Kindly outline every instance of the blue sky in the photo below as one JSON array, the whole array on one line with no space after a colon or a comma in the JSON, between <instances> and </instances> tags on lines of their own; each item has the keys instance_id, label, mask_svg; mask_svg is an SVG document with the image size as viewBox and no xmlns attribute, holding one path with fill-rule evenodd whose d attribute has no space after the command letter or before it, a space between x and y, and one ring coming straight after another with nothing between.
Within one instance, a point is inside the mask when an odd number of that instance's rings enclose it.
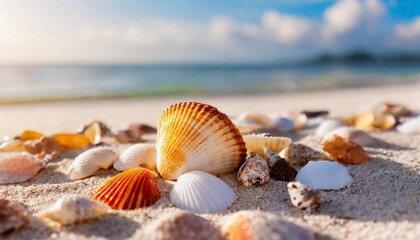
<instances>
[{"instance_id":1,"label":"blue sky","mask_svg":"<svg viewBox=\"0 0 420 240\"><path fill-rule=\"evenodd\" d=\"M142 1L80 0L65 1L43 0L22 0L8 1L0 0L0 64L82 63L128 63L173 62L264 62L302 58L324 52L343 52L353 49L366 49L376 53L386 53L396 51L420 52L420 1L376 0L259 0L248 1L218 0L205 2L189 0L155 1L149 0Z\"/></svg>"}]
</instances>

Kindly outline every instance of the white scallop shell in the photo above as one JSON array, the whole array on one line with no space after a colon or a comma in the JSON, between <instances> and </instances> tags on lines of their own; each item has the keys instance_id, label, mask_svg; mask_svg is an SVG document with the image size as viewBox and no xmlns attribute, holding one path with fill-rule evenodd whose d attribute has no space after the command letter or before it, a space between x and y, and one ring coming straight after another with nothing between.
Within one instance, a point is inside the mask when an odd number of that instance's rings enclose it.
<instances>
[{"instance_id":1,"label":"white scallop shell","mask_svg":"<svg viewBox=\"0 0 420 240\"><path fill-rule=\"evenodd\" d=\"M318 161L311 161L300 170L297 175L295 180L314 189L332 189L337 190L349 185L353 182L353 178L350 175L346 167L338 163L324 160Z\"/></svg>"},{"instance_id":2,"label":"white scallop shell","mask_svg":"<svg viewBox=\"0 0 420 240\"><path fill-rule=\"evenodd\" d=\"M138 143L140 144L135 144L126 149L115 162L112 166L119 171L123 171L141 166L148 168L155 171L156 169L156 149L154 144L150 144Z\"/></svg>"},{"instance_id":3,"label":"white scallop shell","mask_svg":"<svg viewBox=\"0 0 420 240\"><path fill-rule=\"evenodd\" d=\"M346 139L351 142L353 142L362 146L370 146L374 144L376 140L367 133L362 130L357 129L353 127L350 127L344 126L335 129L329 132L325 135L324 136L324 140L329 138L330 136L334 135L338 135Z\"/></svg>"},{"instance_id":4,"label":"white scallop shell","mask_svg":"<svg viewBox=\"0 0 420 240\"><path fill-rule=\"evenodd\" d=\"M118 158L118 154L112 150L108 148L104 147L97 147L88 150L82 153L76 157L72 163L67 171L67 174L71 180L82 179L93 175L100 169L106 169L110 167Z\"/></svg>"},{"instance_id":5,"label":"white scallop shell","mask_svg":"<svg viewBox=\"0 0 420 240\"><path fill-rule=\"evenodd\" d=\"M198 213L212 213L222 211L226 209L236 200L236 196L231 187L227 185L224 181L210 174L199 171L193 171L186 173L179 177L170 194L170 198L172 203L179 208Z\"/></svg>"},{"instance_id":6,"label":"white scallop shell","mask_svg":"<svg viewBox=\"0 0 420 240\"><path fill-rule=\"evenodd\" d=\"M343 124L338 121L334 119L328 119L323 121L322 121L320 125L317 128L315 132L315 135L322 138L329 132L337 128L345 126Z\"/></svg>"},{"instance_id":7,"label":"white scallop shell","mask_svg":"<svg viewBox=\"0 0 420 240\"><path fill-rule=\"evenodd\" d=\"M406 122L405 122L401 124L396 127L397 131L398 131L402 133L420 133L420 117L416 117L416 118L411 119Z\"/></svg>"},{"instance_id":8,"label":"white scallop shell","mask_svg":"<svg viewBox=\"0 0 420 240\"><path fill-rule=\"evenodd\" d=\"M48 219L59 223L63 225L67 225L75 223L78 223L98 218L108 213L111 208L106 205L89 199L81 196L74 195L72 196L66 196L60 199L52 206L38 213L39 217Z\"/></svg>"}]
</instances>

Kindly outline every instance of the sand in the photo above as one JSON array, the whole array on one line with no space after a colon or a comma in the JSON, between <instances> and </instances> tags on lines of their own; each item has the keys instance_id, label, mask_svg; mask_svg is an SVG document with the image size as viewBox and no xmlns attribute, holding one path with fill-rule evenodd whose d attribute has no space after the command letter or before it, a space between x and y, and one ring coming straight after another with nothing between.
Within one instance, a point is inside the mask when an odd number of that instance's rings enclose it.
<instances>
[{"instance_id":1,"label":"sand","mask_svg":"<svg viewBox=\"0 0 420 240\"><path fill-rule=\"evenodd\" d=\"M221 225L226 216L237 211L258 209L278 214L290 221L307 227L315 232L318 239L420 239L420 134L402 134L392 131L371 134L378 140L375 145L366 149L371 158L369 162L359 165L346 165L354 179L354 183L346 188L334 191L322 191L323 202L318 211L311 213L298 210L291 205L286 188L286 182L271 180L264 186L246 189L239 186L234 173L222 177L234 190L239 199L227 210L217 214L203 214L202 216L213 221L217 225ZM244 111L252 111L267 113L307 109L329 109L333 116L341 116L366 109L376 103L387 100L403 103L412 108L420 111L420 84L407 86L354 89L306 93L250 96L184 97L90 101L0 106L0 135L15 135L26 129L34 129L47 134L66 131L74 131L81 125L95 119L100 119L113 128L120 129L133 122L141 122L155 125L162 111L171 104L179 101L190 100L208 103L215 106L230 116L234 116ZM132 237L135 232L163 213L177 210L169 201L169 193L173 183L160 179L158 182L162 197L157 203L147 208L128 211L114 211L109 215L96 221L67 227L52 226L32 216L30 223L20 230L5 236L8 239L124 239ZM29 211L34 214L51 205L63 195L78 194L89 197L107 179L116 174L117 170L102 170L95 176L80 181L70 181L64 173L78 152L74 151L65 153L60 159L51 162L36 176L25 183L6 185L0 185L0 197L19 201L26 205ZM318 149L320 145L319 140L313 134L313 130L302 133L287 134L295 140ZM112 146L120 152L130 145Z\"/></svg>"}]
</instances>

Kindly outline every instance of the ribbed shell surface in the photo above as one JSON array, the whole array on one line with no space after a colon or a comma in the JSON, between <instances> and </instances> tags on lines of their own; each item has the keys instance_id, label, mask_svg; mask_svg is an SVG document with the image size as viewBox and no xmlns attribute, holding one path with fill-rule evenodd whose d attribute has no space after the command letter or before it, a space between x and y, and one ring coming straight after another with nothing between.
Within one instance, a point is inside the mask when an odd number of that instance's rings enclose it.
<instances>
[{"instance_id":1,"label":"ribbed shell surface","mask_svg":"<svg viewBox=\"0 0 420 240\"><path fill-rule=\"evenodd\" d=\"M112 178L108 179L96 192L94 198L96 200L104 203L115 209L124 209L122 210L134 209L148 206L154 204L160 197L160 193L154 179L157 177L157 174L148 169L142 168L134 168L136 169L131 169L118 174Z\"/></svg>"},{"instance_id":2,"label":"ribbed shell surface","mask_svg":"<svg viewBox=\"0 0 420 240\"><path fill-rule=\"evenodd\" d=\"M265 147L276 153L278 153L292 142L290 138L284 137L267 136L263 135L253 134L243 135L244 142L245 140L247 150L247 154L250 155L252 151L253 152L254 152L264 159L266 159L266 157L264 151L264 147Z\"/></svg>"},{"instance_id":3,"label":"ribbed shell surface","mask_svg":"<svg viewBox=\"0 0 420 240\"><path fill-rule=\"evenodd\" d=\"M229 118L212 106L204 104L192 102L186 102L173 105L166 109L160 118L158 125L157 140L157 168L162 177L166 179L176 179L184 173L195 170L216 174L228 173L237 170L245 160L246 154L245 144L239 132Z\"/></svg>"},{"instance_id":4,"label":"ribbed shell surface","mask_svg":"<svg viewBox=\"0 0 420 240\"><path fill-rule=\"evenodd\" d=\"M231 187L219 178L207 173L199 171L191 171L179 177L170 194L171 202L179 208L198 213L212 213L222 211L229 207L236 199L236 196Z\"/></svg>"}]
</instances>

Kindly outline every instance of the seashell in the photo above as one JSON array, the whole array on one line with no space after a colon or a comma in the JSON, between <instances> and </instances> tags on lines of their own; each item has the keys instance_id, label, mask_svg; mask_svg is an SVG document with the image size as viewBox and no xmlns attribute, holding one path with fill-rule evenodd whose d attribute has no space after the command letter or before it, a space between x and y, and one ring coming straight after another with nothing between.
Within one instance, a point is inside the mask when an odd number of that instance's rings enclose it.
<instances>
[{"instance_id":1,"label":"seashell","mask_svg":"<svg viewBox=\"0 0 420 240\"><path fill-rule=\"evenodd\" d=\"M77 150L86 148L92 145L91 141L83 135L79 134L65 133L62 133L58 134L54 134L54 138L58 141L58 143L62 149L70 149Z\"/></svg>"},{"instance_id":2,"label":"seashell","mask_svg":"<svg viewBox=\"0 0 420 240\"><path fill-rule=\"evenodd\" d=\"M20 150L23 144L23 141L19 139L11 139L13 140L8 140L1 143L0 146L0 152L7 152L16 151Z\"/></svg>"},{"instance_id":3,"label":"seashell","mask_svg":"<svg viewBox=\"0 0 420 240\"><path fill-rule=\"evenodd\" d=\"M271 167L270 173L270 177L280 181L290 181L294 180L297 173L296 169L289 165L284 158L281 158L280 156L268 149L265 149L265 151Z\"/></svg>"},{"instance_id":4,"label":"seashell","mask_svg":"<svg viewBox=\"0 0 420 240\"><path fill-rule=\"evenodd\" d=\"M291 164L302 165L306 164L307 162L311 160L327 159L330 158L323 153L322 153L302 144L298 144L292 143L281 151L279 154L280 157L284 158L287 162Z\"/></svg>"},{"instance_id":5,"label":"seashell","mask_svg":"<svg viewBox=\"0 0 420 240\"><path fill-rule=\"evenodd\" d=\"M389 114L395 117L396 118L398 118L410 115L414 113L407 107L401 104L395 103L386 102L376 105L373 109L373 113L374 111L375 115Z\"/></svg>"},{"instance_id":6,"label":"seashell","mask_svg":"<svg viewBox=\"0 0 420 240\"><path fill-rule=\"evenodd\" d=\"M132 168L136 168L140 166L148 168L156 172L156 147L152 144L143 144L139 143L141 144L136 144L131 146L125 150L115 162L113 166L119 171L124 171Z\"/></svg>"},{"instance_id":7,"label":"seashell","mask_svg":"<svg viewBox=\"0 0 420 240\"><path fill-rule=\"evenodd\" d=\"M251 153L251 154L245 162L238 171L237 178L239 182L242 186L247 187L262 185L267 182L268 182L269 178L269 169L267 164L265 160L255 153Z\"/></svg>"},{"instance_id":8,"label":"seashell","mask_svg":"<svg viewBox=\"0 0 420 240\"><path fill-rule=\"evenodd\" d=\"M376 140L367 133L361 130L351 127L344 126L333 130L328 133L324 136L324 140L332 136L333 135L337 135L342 137L346 139L351 142L353 142L362 146L370 146L374 144Z\"/></svg>"},{"instance_id":9,"label":"seashell","mask_svg":"<svg viewBox=\"0 0 420 240\"><path fill-rule=\"evenodd\" d=\"M99 132L97 126L93 127L94 130L95 128L95 131L100 133L100 136L103 137L111 137L114 135L109 127L104 123L100 121L96 120L93 121L81 127L78 133L85 135L85 133L89 131L92 127L92 126L97 125L99 128Z\"/></svg>"},{"instance_id":10,"label":"seashell","mask_svg":"<svg viewBox=\"0 0 420 240\"><path fill-rule=\"evenodd\" d=\"M38 158L46 159L51 160L57 159L60 155L61 154L61 150L59 145L57 141L54 137L42 137L38 139L30 140L26 141L23 146L25 151L31 154L37 155Z\"/></svg>"},{"instance_id":11,"label":"seashell","mask_svg":"<svg viewBox=\"0 0 420 240\"><path fill-rule=\"evenodd\" d=\"M92 123L84 129L83 130L82 134L89 140L91 144L97 144L101 142L102 136L101 127L99 123L100 122L94 122Z\"/></svg>"},{"instance_id":12,"label":"seashell","mask_svg":"<svg viewBox=\"0 0 420 240\"><path fill-rule=\"evenodd\" d=\"M259 130L264 128L262 126L253 122L246 120L241 120L236 119L232 120L233 123L242 135L243 134L244 134Z\"/></svg>"},{"instance_id":13,"label":"seashell","mask_svg":"<svg viewBox=\"0 0 420 240\"><path fill-rule=\"evenodd\" d=\"M68 225L77 223L81 223L87 221L97 219L105 215L110 211L110 207L106 205L89 199L81 196L73 195L71 196L66 196L61 198L52 206L44 210L37 214L39 217L53 221L58 223L62 225Z\"/></svg>"},{"instance_id":14,"label":"seashell","mask_svg":"<svg viewBox=\"0 0 420 240\"><path fill-rule=\"evenodd\" d=\"M351 142L344 138L337 135L333 135L323 141L323 150L328 153L329 153L330 157L340 162L348 164L358 164L363 163L369 160L369 157L363 148L359 145L355 143Z\"/></svg>"},{"instance_id":15,"label":"seashell","mask_svg":"<svg viewBox=\"0 0 420 240\"><path fill-rule=\"evenodd\" d=\"M218 178L208 173L199 171L191 171L180 176L174 186L170 194L170 198L172 203L179 208L193 212L200 213L212 213L222 211L226 209L236 200L236 196L231 187Z\"/></svg>"},{"instance_id":16,"label":"seashell","mask_svg":"<svg viewBox=\"0 0 420 240\"><path fill-rule=\"evenodd\" d=\"M214 174L218 174L229 173L237 170L245 160L246 154L245 144L239 132L227 116L210 105L192 102L173 105L166 109L160 118L158 127L156 151L157 149L157 168L162 177L166 179L176 179L184 173L194 170L203 171Z\"/></svg>"},{"instance_id":17,"label":"seashell","mask_svg":"<svg viewBox=\"0 0 420 240\"><path fill-rule=\"evenodd\" d=\"M403 133L420 133L420 117L415 117L417 118L413 118L397 126L397 131Z\"/></svg>"},{"instance_id":18,"label":"seashell","mask_svg":"<svg viewBox=\"0 0 420 240\"><path fill-rule=\"evenodd\" d=\"M295 129L295 122L291 119L282 116L278 116L272 116L271 119L272 123L272 127L281 132L289 132Z\"/></svg>"},{"instance_id":19,"label":"seashell","mask_svg":"<svg viewBox=\"0 0 420 240\"><path fill-rule=\"evenodd\" d=\"M132 143L139 142L144 134L156 133L156 129L155 128L145 124L140 124L136 123L134 124L130 124L128 129L118 131L115 137L116 140L121 143Z\"/></svg>"},{"instance_id":20,"label":"seashell","mask_svg":"<svg viewBox=\"0 0 420 240\"><path fill-rule=\"evenodd\" d=\"M31 155L24 153L18 152L20 153L5 153L0 155L0 184L17 183L24 182L35 176L39 170L43 168L46 163L46 161L37 158Z\"/></svg>"},{"instance_id":21,"label":"seashell","mask_svg":"<svg viewBox=\"0 0 420 240\"><path fill-rule=\"evenodd\" d=\"M93 199L102 202L114 209L121 209L125 210L145 207L154 204L160 197L159 190L154 180L158 175L149 169L141 168L134 168L120 173L104 182L96 192Z\"/></svg>"},{"instance_id":22,"label":"seashell","mask_svg":"<svg viewBox=\"0 0 420 240\"><path fill-rule=\"evenodd\" d=\"M283 116L287 118L292 120L294 122L295 130L297 130L305 128L307 126L308 120L307 116L299 112L286 112L282 114L284 115Z\"/></svg>"},{"instance_id":23,"label":"seashell","mask_svg":"<svg viewBox=\"0 0 420 240\"><path fill-rule=\"evenodd\" d=\"M133 123L129 125L128 130L132 131L133 132L140 136L140 137L145 134L155 134L157 133L157 129L153 127L146 124L137 123Z\"/></svg>"},{"instance_id":24,"label":"seashell","mask_svg":"<svg viewBox=\"0 0 420 240\"><path fill-rule=\"evenodd\" d=\"M220 240L221 238L219 230L208 220L197 215L184 211L178 211L174 212L170 212L158 217L158 218L135 234L133 239L163 240L182 239L207 240Z\"/></svg>"},{"instance_id":25,"label":"seashell","mask_svg":"<svg viewBox=\"0 0 420 240\"><path fill-rule=\"evenodd\" d=\"M238 211L227 218L227 220L223 228L224 237L228 240L255 240L278 239L303 240L312 240L316 238L313 232L305 228L282 219L282 218L275 214L261 211Z\"/></svg>"},{"instance_id":26,"label":"seashell","mask_svg":"<svg viewBox=\"0 0 420 240\"><path fill-rule=\"evenodd\" d=\"M84 152L77 156L72 163L68 169L67 174L71 180L82 179L93 175L100 169L106 169L110 167L118 158L118 154L112 150L108 148L104 147L95 147Z\"/></svg>"},{"instance_id":27,"label":"seashell","mask_svg":"<svg viewBox=\"0 0 420 240\"><path fill-rule=\"evenodd\" d=\"M272 126L272 122L270 118L266 115L262 113L258 113L244 112L238 116L237 120L245 120L255 124L259 125L264 128L266 128Z\"/></svg>"},{"instance_id":28,"label":"seashell","mask_svg":"<svg viewBox=\"0 0 420 240\"><path fill-rule=\"evenodd\" d=\"M29 223L29 216L28 212L23 205L15 201L10 201L6 199L0 199L0 235L9 233L17 230L23 226Z\"/></svg>"},{"instance_id":29,"label":"seashell","mask_svg":"<svg viewBox=\"0 0 420 240\"><path fill-rule=\"evenodd\" d=\"M32 130L26 130L24 131L20 134L20 138L24 141L38 139L44 136L40 133Z\"/></svg>"},{"instance_id":30,"label":"seashell","mask_svg":"<svg viewBox=\"0 0 420 240\"><path fill-rule=\"evenodd\" d=\"M322 138L329 132L335 129L343 126L343 124L338 121L334 119L327 119L323 121L322 121L320 125L317 128L315 132L315 135Z\"/></svg>"},{"instance_id":31,"label":"seashell","mask_svg":"<svg viewBox=\"0 0 420 240\"><path fill-rule=\"evenodd\" d=\"M329 111L327 110L303 110L301 113L305 115L308 118L312 118L325 117L329 115Z\"/></svg>"},{"instance_id":32,"label":"seashell","mask_svg":"<svg viewBox=\"0 0 420 240\"><path fill-rule=\"evenodd\" d=\"M369 113L365 113L359 114L355 116L354 125L357 128L368 131L377 130L384 130L392 128L396 123L396 121L395 117L389 114L381 114L375 115L374 113L368 112Z\"/></svg>"},{"instance_id":33,"label":"seashell","mask_svg":"<svg viewBox=\"0 0 420 240\"><path fill-rule=\"evenodd\" d=\"M353 182L353 179L350 175L346 167L338 163L327 161L322 160L320 161L311 161L301 169L298 173L295 180L314 189L326 189L324 190L332 189L337 190L349 185Z\"/></svg>"},{"instance_id":34,"label":"seashell","mask_svg":"<svg viewBox=\"0 0 420 240\"><path fill-rule=\"evenodd\" d=\"M291 143L291 139L286 137L278 137L270 136L266 134L247 134L249 135L244 135L243 138L245 142L248 155L252 152L254 152L265 159L267 159L264 152L264 148L267 148L275 152L279 152L280 151L286 147Z\"/></svg>"},{"instance_id":35,"label":"seashell","mask_svg":"<svg viewBox=\"0 0 420 240\"><path fill-rule=\"evenodd\" d=\"M292 204L296 207L302 210L314 210L318 208L320 204L321 198L321 194L319 191L313 190L310 188L298 182L291 182L287 184L288 190L288 191Z\"/></svg>"}]
</instances>

